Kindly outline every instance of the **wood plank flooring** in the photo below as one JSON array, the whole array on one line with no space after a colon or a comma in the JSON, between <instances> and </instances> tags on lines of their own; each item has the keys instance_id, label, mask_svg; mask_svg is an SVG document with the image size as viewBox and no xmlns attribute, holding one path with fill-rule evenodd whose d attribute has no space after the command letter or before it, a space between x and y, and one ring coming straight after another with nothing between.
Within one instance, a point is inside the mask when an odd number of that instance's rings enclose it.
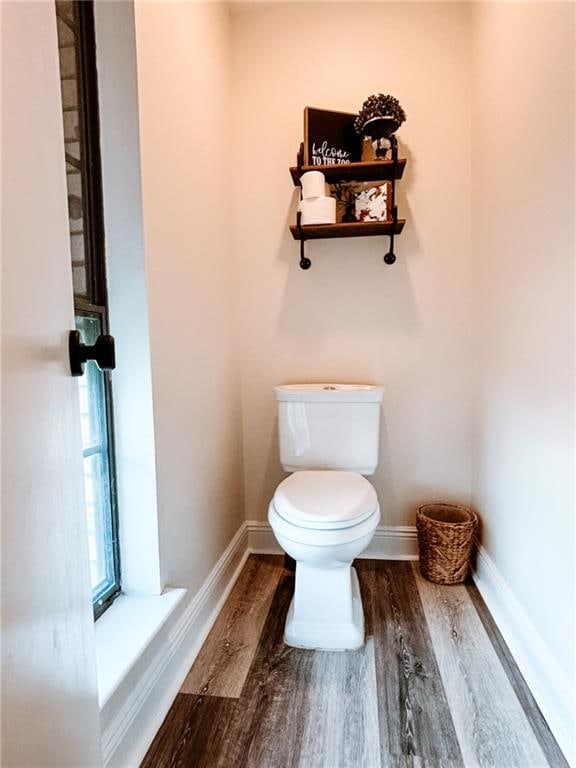
<instances>
[{"instance_id":1,"label":"wood plank flooring","mask_svg":"<svg viewBox=\"0 0 576 768\"><path fill-rule=\"evenodd\" d=\"M415 563L362 560L356 563L364 604L367 640L362 650L339 653L319 652L290 648L283 643L284 622L294 587L293 574L284 569L281 557L251 556L142 764L142 768L348 768L542 768L568 768L474 586L438 587L422 579Z\"/></svg>"},{"instance_id":2,"label":"wood plank flooring","mask_svg":"<svg viewBox=\"0 0 576 768\"><path fill-rule=\"evenodd\" d=\"M475 585L471 581L467 586L468 593L498 655L499 660L509 680L546 756L549 766L567 768L567 763L545 720L519 670L509 652L502 636Z\"/></svg>"},{"instance_id":3,"label":"wood plank flooring","mask_svg":"<svg viewBox=\"0 0 576 768\"><path fill-rule=\"evenodd\" d=\"M414 572L445 691L466 767L489 766L547 766L547 760L516 696L464 585L456 585L446 588L431 583L421 577L415 566Z\"/></svg>"},{"instance_id":4,"label":"wood plank flooring","mask_svg":"<svg viewBox=\"0 0 576 768\"><path fill-rule=\"evenodd\" d=\"M237 697L241 694L261 633L274 594L282 573L281 558L262 558L250 557L242 571L234 587L233 599L227 600L195 663L181 688L181 692L197 694L206 693L213 696Z\"/></svg>"},{"instance_id":5,"label":"wood plank flooring","mask_svg":"<svg viewBox=\"0 0 576 768\"><path fill-rule=\"evenodd\" d=\"M378 713L380 726L381 760L383 765L392 765L403 756L425 758L441 766L462 765L460 750L426 624L416 585L408 565L386 561L363 561L358 565L365 615L370 618L366 631L374 636L376 672L378 682Z\"/></svg>"}]
</instances>

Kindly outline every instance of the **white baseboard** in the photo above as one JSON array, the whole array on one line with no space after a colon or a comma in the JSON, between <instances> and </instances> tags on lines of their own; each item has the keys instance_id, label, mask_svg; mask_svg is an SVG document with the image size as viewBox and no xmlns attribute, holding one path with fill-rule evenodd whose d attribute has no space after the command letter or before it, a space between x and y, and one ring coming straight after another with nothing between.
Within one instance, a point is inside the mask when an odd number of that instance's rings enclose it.
<instances>
[{"instance_id":1,"label":"white baseboard","mask_svg":"<svg viewBox=\"0 0 576 768\"><path fill-rule=\"evenodd\" d=\"M359 557L365 559L370 558L392 560L418 560L418 546L417 535L415 526L379 526L376 530L373 540L368 547Z\"/></svg>"},{"instance_id":2,"label":"white baseboard","mask_svg":"<svg viewBox=\"0 0 576 768\"><path fill-rule=\"evenodd\" d=\"M246 523L248 535L248 545L250 552L260 554L283 554L283 551L276 540L268 522L256 520L248 520Z\"/></svg>"},{"instance_id":3,"label":"white baseboard","mask_svg":"<svg viewBox=\"0 0 576 768\"><path fill-rule=\"evenodd\" d=\"M396 560L418 560L418 549L416 531L415 526L379 526L370 545L360 557L365 558ZM248 520L247 524L248 536L248 545L251 552L262 554L283 554L283 551L278 544L268 522L255 520Z\"/></svg>"},{"instance_id":4,"label":"white baseboard","mask_svg":"<svg viewBox=\"0 0 576 768\"><path fill-rule=\"evenodd\" d=\"M204 641L215 621L249 554L247 526L244 522L194 598L185 604L161 630L138 660L124 682L101 710L103 768L135 768L139 766L163 721Z\"/></svg>"},{"instance_id":5,"label":"white baseboard","mask_svg":"<svg viewBox=\"0 0 576 768\"><path fill-rule=\"evenodd\" d=\"M484 548L479 546L477 564L473 578L513 657L570 766L576 766L576 748L574 732L576 721L575 691L571 691L565 676L535 627L514 595Z\"/></svg>"}]
</instances>

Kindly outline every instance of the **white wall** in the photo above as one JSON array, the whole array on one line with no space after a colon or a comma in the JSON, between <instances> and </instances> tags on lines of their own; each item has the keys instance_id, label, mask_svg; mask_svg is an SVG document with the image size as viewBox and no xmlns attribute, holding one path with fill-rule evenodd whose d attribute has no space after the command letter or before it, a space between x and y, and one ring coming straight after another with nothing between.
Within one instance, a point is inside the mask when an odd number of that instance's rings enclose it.
<instances>
[{"instance_id":1,"label":"white wall","mask_svg":"<svg viewBox=\"0 0 576 768\"><path fill-rule=\"evenodd\" d=\"M233 9L234 159L234 242L238 266L239 322L243 397L246 517L264 519L269 501L282 474L277 457L276 409L271 387L280 382L326 380L370 382L385 384L380 467L373 479L380 498L384 525L412 524L417 501L437 497L468 501L470 486L470 389L469 366L470 318L470 32L466 4L261 3ZM296 193L289 176L302 136L305 105L356 111L369 94L380 91L397 94L408 115L399 133L400 154L409 158L404 178L398 186L400 215L408 222L396 245L398 260L391 268L381 261L389 246L386 238L321 241L307 245L313 266L306 272L300 271L298 245L290 236L287 225L295 220Z\"/></svg>"},{"instance_id":2,"label":"white wall","mask_svg":"<svg viewBox=\"0 0 576 768\"><path fill-rule=\"evenodd\" d=\"M156 443L161 555L164 583L186 587L195 594L243 520L243 496L241 478L241 425L235 338L234 273L229 226L231 133L230 122L230 31L228 11L224 4L198 3L145 3L136 5L136 35L138 67L143 202Z\"/></svg>"},{"instance_id":3,"label":"white wall","mask_svg":"<svg viewBox=\"0 0 576 768\"><path fill-rule=\"evenodd\" d=\"M477 360L474 432L474 498L483 520L482 540L488 554L551 653L560 675L567 681L574 681L574 383L574 215L575 211L574 90L574 4L489 3L477 5L474 15L475 47L473 137L473 250Z\"/></svg>"},{"instance_id":4,"label":"white wall","mask_svg":"<svg viewBox=\"0 0 576 768\"><path fill-rule=\"evenodd\" d=\"M2 765L8 768L39 766L46 768L88 768L100 764L98 709L86 522L84 510L82 459L77 381L70 375L67 344L68 331L74 328L73 296L55 12L52 3L2 3L2 563Z\"/></svg>"}]
</instances>

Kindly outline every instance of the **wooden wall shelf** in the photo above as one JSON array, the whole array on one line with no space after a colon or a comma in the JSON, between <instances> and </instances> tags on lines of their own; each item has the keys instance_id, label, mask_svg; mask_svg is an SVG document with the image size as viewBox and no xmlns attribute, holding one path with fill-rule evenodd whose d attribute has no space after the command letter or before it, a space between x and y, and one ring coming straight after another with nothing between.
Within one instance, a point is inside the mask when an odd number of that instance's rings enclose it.
<instances>
[{"instance_id":1,"label":"wooden wall shelf","mask_svg":"<svg viewBox=\"0 0 576 768\"><path fill-rule=\"evenodd\" d=\"M405 158L399 158L396 162L389 160L332 165L318 165L312 166L306 165L290 167L290 172L295 186L299 186L301 174L311 171L319 171L323 173L327 183L351 182L356 181L382 181L402 178L406 162Z\"/></svg>"},{"instance_id":2,"label":"wooden wall shelf","mask_svg":"<svg viewBox=\"0 0 576 768\"><path fill-rule=\"evenodd\" d=\"M295 240L305 240L373 236L380 236L394 234L401 234L405 224L405 219L400 219L395 222L389 221L367 222L359 222L317 225L304 225L299 227L291 224L290 229L292 235Z\"/></svg>"},{"instance_id":3,"label":"wooden wall shelf","mask_svg":"<svg viewBox=\"0 0 576 768\"><path fill-rule=\"evenodd\" d=\"M359 222L313 225L301 225L301 213L297 213L297 223L289 227L294 239L300 242L300 267L305 270L310 269L311 261L305 254L305 244L307 240L373 236L388 236L390 240L389 250L383 257L386 264L393 264L396 260L394 249L394 238L404 229L405 219L399 219L395 198L395 181L402 178L407 159L398 158L398 144L395 136L390 136L392 159L369 162L359 162L346 164L309 166L303 165L304 145L300 144L300 150L297 157L297 166L289 168L294 186L300 186L301 175L309 171L319 171L323 173L328 184L362 182L390 181L392 221Z\"/></svg>"}]
</instances>

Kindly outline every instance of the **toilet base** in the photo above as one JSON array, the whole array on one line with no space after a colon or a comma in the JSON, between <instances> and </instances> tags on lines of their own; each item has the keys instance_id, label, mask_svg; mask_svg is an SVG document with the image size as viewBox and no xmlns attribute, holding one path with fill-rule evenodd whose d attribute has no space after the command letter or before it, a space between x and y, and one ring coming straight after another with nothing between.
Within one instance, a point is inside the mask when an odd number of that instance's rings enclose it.
<instances>
[{"instance_id":1,"label":"toilet base","mask_svg":"<svg viewBox=\"0 0 576 768\"><path fill-rule=\"evenodd\" d=\"M331 651L341 651L355 649L362 647L364 643L364 617L358 578L354 568L350 568L351 596L352 604L351 619L346 621L326 621L298 620L295 616L295 598L292 599L287 616L285 628L284 640L287 645L298 648Z\"/></svg>"}]
</instances>

